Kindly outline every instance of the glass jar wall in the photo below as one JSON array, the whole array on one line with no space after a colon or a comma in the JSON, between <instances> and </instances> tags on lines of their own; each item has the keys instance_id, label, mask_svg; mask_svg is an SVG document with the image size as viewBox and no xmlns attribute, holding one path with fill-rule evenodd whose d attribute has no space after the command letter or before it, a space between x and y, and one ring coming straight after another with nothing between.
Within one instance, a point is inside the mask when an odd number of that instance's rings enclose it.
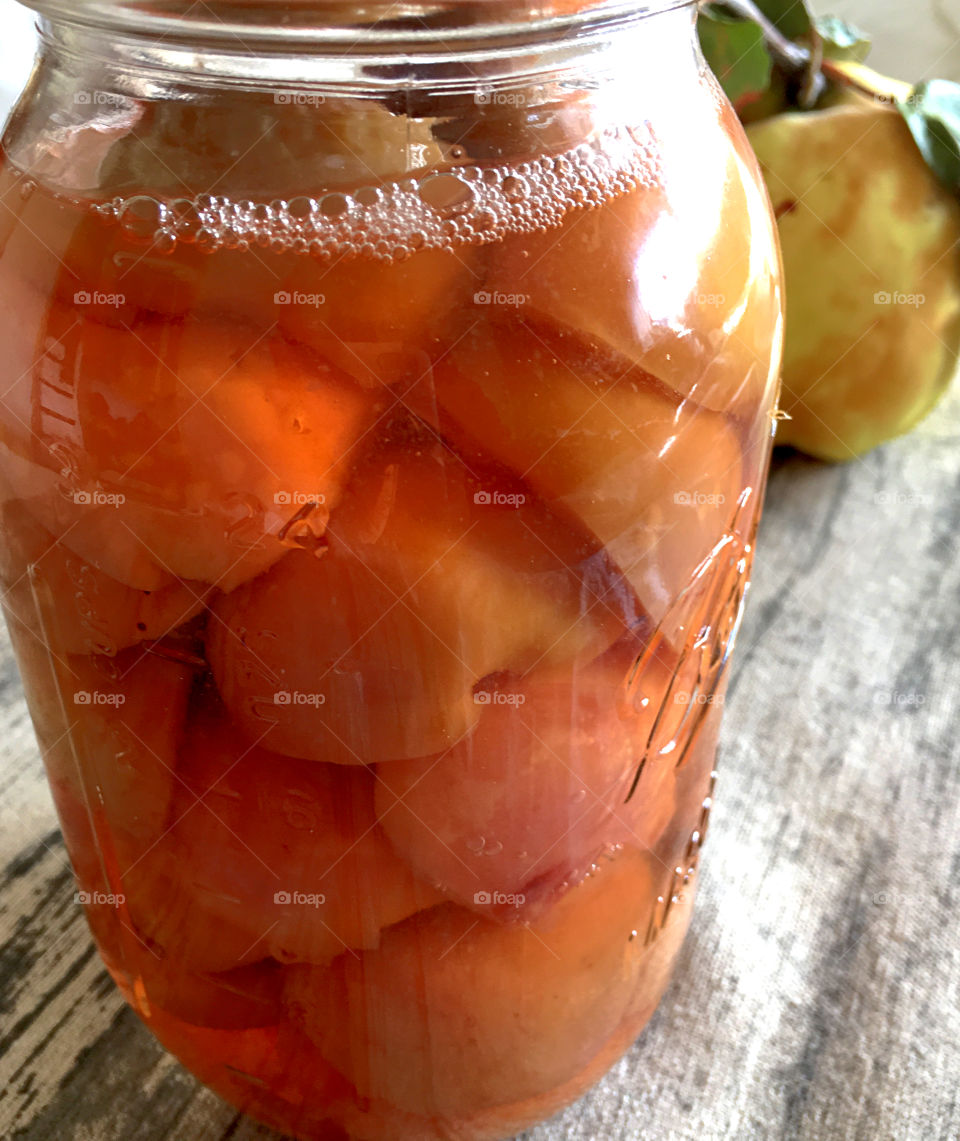
<instances>
[{"instance_id":1,"label":"glass jar wall","mask_svg":"<svg viewBox=\"0 0 960 1141\"><path fill-rule=\"evenodd\" d=\"M695 51L692 6L508 9L501 6L294 6L275 24L268 5L223 5L197 24L178 7L82 4L48 9L40 63L4 134L0 190L0 451L4 608L67 844L98 947L123 993L161 1042L235 1105L298 1137L373 1140L504 1138L576 1098L630 1045L659 1001L688 923L707 815L727 662L748 576L770 442L781 334L778 256L767 201L737 121Z\"/></svg>"}]
</instances>

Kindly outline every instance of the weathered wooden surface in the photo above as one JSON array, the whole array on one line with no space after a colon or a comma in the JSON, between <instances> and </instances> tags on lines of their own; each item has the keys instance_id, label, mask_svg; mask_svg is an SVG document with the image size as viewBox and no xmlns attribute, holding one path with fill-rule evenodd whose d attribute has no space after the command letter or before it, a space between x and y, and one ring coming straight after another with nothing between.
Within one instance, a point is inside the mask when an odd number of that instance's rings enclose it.
<instances>
[{"instance_id":1,"label":"weathered wooden surface","mask_svg":"<svg viewBox=\"0 0 960 1141\"><path fill-rule=\"evenodd\" d=\"M527 1141L750 1138L953 1139L960 1135L960 931L957 924L960 871L960 715L960 391L912 436L847 467L828 468L795 456L778 462L771 483L749 611L738 648L722 746L720 780L698 910L672 989L640 1042L593 1093L558 1118L527 1135ZM23 1141L243 1141L274 1136L216 1100L165 1054L122 1002L94 954L73 888L14 668L5 645L0 674L0 1137Z\"/></svg>"}]
</instances>

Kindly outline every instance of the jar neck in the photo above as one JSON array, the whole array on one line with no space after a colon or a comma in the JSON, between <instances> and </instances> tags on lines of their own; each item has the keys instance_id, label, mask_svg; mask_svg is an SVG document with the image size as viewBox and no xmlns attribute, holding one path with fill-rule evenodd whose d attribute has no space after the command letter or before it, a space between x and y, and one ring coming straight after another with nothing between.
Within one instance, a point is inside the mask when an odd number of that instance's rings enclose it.
<instances>
[{"instance_id":1,"label":"jar neck","mask_svg":"<svg viewBox=\"0 0 960 1141\"><path fill-rule=\"evenodd\" d=\"M343 89L475 89L478 83L492 83L518 75L558 74L595 56L599 68L612 47L640 51L645 40L657 43L650 57L662 76L671 61L663 58L665 24L679 29L679 48L689 56L696 5L694 0L659 0L656 4L607 0L572 14L492 0L455 7L431 3L347 5L352 15L365 12L369 21L317 22L317 4L285 5L284 22L269 24L257 19L269 6L234 4L230 20L211 19L209 5L188 5L206 17L189 16L175 0L154 4L149 12L129 2L53 0L39 3L41 41L46 52L103 67L118 74L139 77L145 94L157 94L174 76L198 86L284 87L334 86ZM608 57L607 67L624 65ZM236 8L249 17L240 20Z\"/></svg>"}]
</instances>

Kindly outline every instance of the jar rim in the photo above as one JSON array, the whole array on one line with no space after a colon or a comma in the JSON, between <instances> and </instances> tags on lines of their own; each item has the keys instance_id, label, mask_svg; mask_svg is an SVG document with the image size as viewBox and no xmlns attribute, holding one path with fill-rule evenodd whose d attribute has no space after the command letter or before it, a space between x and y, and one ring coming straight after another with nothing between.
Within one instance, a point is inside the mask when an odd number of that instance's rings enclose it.
<instances>
[{"instance_id":1,"label":"jar rim","mask_svg":"<svg viewBox=\"0 0 960 1141\"><path fill-rule=\"evenodd\" d=\"M447 50L461 43L490 43L506 39L558 39L584 29L596 30L607 25L695 5L698 0L581 0L572 4L569 0L372 0L350 4L334 0L284 0L282 5L263 0L42 0L18 0L39 14L44 22L141 37L154 37L165 42L220 45L231 42L241 51L342 51L346 54L405 50L429 51L432 44Z\"/></svg>"}]
</instances>

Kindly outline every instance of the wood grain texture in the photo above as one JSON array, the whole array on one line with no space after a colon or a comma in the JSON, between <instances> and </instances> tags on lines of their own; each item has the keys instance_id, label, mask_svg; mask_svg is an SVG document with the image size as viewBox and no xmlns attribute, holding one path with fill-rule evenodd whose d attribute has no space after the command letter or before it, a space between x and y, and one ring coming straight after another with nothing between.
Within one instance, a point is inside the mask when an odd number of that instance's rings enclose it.
<instances>
[{"instance_id":1,"label":"wood grain texture","mask_svg":"<svg viewBox=\"0 0 960 1141\"><path fill-rule=\"evenodd\" d=\"M751 598L735 661L721 752L721 775L697 914L670 992L640 1042L590 1095L552 1121L525 1135L526 1141L712 1141L716 1139L945 1139L960 1136L960 942L957 925L960 872L960 715L960 394L956 394L912 436L845 467L824 467L794 455L777 461L771 482ZM241 1141L275 1136L218 1101L163 1052L124 1004L95 957L73 887L8 646L3 645L0 686L0 1137L14 1141Z\"/></svg>"}]
</instances>

